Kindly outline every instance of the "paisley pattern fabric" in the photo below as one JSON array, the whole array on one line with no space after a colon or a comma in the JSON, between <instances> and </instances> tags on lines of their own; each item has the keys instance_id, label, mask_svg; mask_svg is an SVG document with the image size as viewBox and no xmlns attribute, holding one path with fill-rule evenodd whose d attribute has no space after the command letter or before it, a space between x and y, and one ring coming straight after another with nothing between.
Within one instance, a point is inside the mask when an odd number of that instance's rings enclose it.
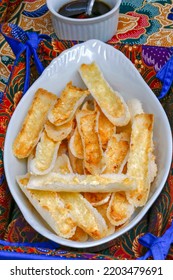
<instances>
[{"instance_id":1,"label":"paisley pattern fabric","mask_svg":"<svg viewBox=\"0 0 173 280\"><path fill-rule=\"evenodd\" d=\"M173 16L172 1L140 0L131 1L123 0L120 10L120 20L117 34L108 43L122 52L130 59L154 93L159 96L162 84L155 76L158 71L173 54L172 44L173 42ZM22 96L25 76L25 59L24 55L21 56L16 66L13 67L15 57L9 46L0 34L0 52L1 56L0 69L0 239L12 242L43 242L48 241L44 237L37 233L25 220L18 207L11 196L6 181L3 166L3 154L4 142L6 131L10 118ZM122 236L116 239L113 245L108 248L95 253L85 252L68 248L59 247L53 250L45 248L41 249L25 246L8 246L0 245L0 252L18 252L26 254L53 256L59 256L60 258L105 259L136 259L145 253L146 249L139 244L138 239L148 232L160 237L170 225L173 219L173 166L172 166L166 183L162 192L156 201L141 221L133 228ZM38 53L40 59L45 67L64 50L78 43L75 41L60 41L54 34L45 1L41 0L36 1L32 0L20 1L14 0L8 1L2 0L0 3L0 18L2 22L10 22L18 25L23 29L29 31L36 31L42 34L49 34L52 38L52 42L45 41L40 43ZM161 102L168 116L170 123L172 129L173 127L173 87ZM31 62L31 72L30 83L32 84L38 76L33 62ZM173 259L173 249L171 246L167 259ZM2 26L11 35L10 25L6 24Z\"/></svg>"}]
</instances>

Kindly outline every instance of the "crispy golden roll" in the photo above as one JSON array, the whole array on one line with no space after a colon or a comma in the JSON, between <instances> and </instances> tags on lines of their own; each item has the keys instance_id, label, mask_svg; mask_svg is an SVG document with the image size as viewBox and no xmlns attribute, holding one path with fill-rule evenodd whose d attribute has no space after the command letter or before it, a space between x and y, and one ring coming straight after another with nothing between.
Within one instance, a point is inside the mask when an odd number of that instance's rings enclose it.
<instances>
[{"instance_id":1,"label":"crispy golden roll","mask_svg":"<svg viewBox=\"0 0 173 280\"><path fill-rule=\"evenodd\" d=\"M128 106L131 118L130 122L125 126L119 127L116 128L116 133L121 135L122 140L130 141L132 125L132 121L133 121L135 115L139 114L144 113L141 102L137 99L133 98L133 99L128 100L127 104Z\"/></svg>"},{"instance_id":2,"label":"crispy golden roll","mask_svg":"<svg viewBox=\"0 0 173 280\"><path fill-rule=\"evenodd\" d=\"M57 96L51 93L44 89L41 88L36 91L34 98L26 116L23 123L21 128L13 144L13 152L16 157L21 158L25 158L29 156L33 149L36 145L39 139L41 133L49 111L54 104L57 98Z\"/></svg>"},{"instance_id":3,"label":"crispy golden roll","mask_svg":"<svg viewBox=\"0 0 173 280\"><path fill-rule=\"evenodd\" d=\"M53 168L54 167L57 156L57 153L59 148L60 142L55 142L47 136L47 134L44 130L41 136L41 137L41 138L37 145L35 154L34 158L30 161L30 166L29 168L31 173L39 175L41 175L49 173Z\"/></svg>"},{"instance_id":4,"label":"crispy golden roll","mask_svg":"<svg viewBox=\"0 0 173 280\"><path fill-rule=\"evenodd\" d=\"M64 90L62 92L59 99L58 99L56 103L48 115L48 118L51 123L57 126L63 125L64 124L72 119L77 109L82 103L86 97L89 93L88 90L84 90L77 87L73 86L71 82L69 82L66 86Z\"/></svg>"},{"instance_id":5,"label":"crispy golden roll","mask_svg":"<svg viewBox=\"0 0 173 280\"><path fill-rule=\"evenodd\" d=\"M129 156L127 164L127 174L131 177L135 179L138 187L136 191L127 192L127 197L130 203L135 205L136 207L143 206L147 201L150 189L149 167L150 159L150 154L152 153L153 145L153 128L154 116L151 114L146 114L145 113L141 114L135 115L132 126L131 140L130 145L130 149Z\"/></svg>"},{"instance_id":6,"label":"crispy golden roll","mask_svg":"<svg viewBox=\"0 0 173 280\"><path fill-rule=\"evenodd\" d=\"M70 161L71 166L73 171L73 173L80 174L80 175L84 174L84 163L83 159L80 159L74 156L71 152L70 148L68 148L68 153Z\"/></svg>"},{"instance_id":7,"label":"crispy golden roll","mask_svg":"<svg viewBox=\"0 0 173 280\"><path fill-rule=\"evenodd\" d=\"M53 167L52 172L63 174L73 173L72 167L71 166L69 158L67 154L63 154L59 156L58 155L54 166L54 169Z\"/></svg>"},{"instance_id":8,"label":"crispy golden roll","mask_svg":"<svg viewBox=\"0 0 173 280\"><path fill-rule=\"evenodd\" d=\"M110 193L91 193L85 192L84 194L83 192L83 196L94 206L97 207L97 206L105 204L107 201L108 203L108 201L110 197Z\"/></svg>"},{"instance_id":9,"label":"crispy golden roll","mask_svg":"<svg viewBox=\"0 0 173 280\"><path fill-rule=\"evenodd\" d=\"M129 149L129 142L127 141L122 140L121 135L115 134L111 137L111 138L108 143L107 148L105 152L106 168L104 171L104 173L116 173L120 172L121 173L127 161Z\"/></svg>"},{"instance_id":10,"label":"crispy golden roll","mask_svg":"<svg viewBox=\"0 0 173 280\"><path fill-rule=\"evenodd\" d=\"M101 71L94 61L93 63L89 64L82 64L79 70L79 72L84 82L92 95L100 107L103 112L106 116L114 125L121 126L126 125L130 120L130 115L127 104L125 102L122 97L119 93L114 91L105 79Z\"/></svg>"},{"instance_id":11,"label":"crispy golden roll","mask_svg":"<svg viewBox=\"0 0 173 280\"><path fill-rule=\"evenodd\" d=\"M102 146L103 149L105 150L107 146L107 144L113 134L115 133L116 129L115 125L112 124L109 120L104 114L101 110L99 106L96 103L96 110L98 110L100 114L99 113L98 124L98 132L101 140Z\"/></svg>"},{"instance_id":12,"label":"crispy golden roll","mask_svg":"<svg viewBox=\"0 0 173 280\"><path fill-rule=\"evenodd\" d=\"M90 94L88 99L87 97L87 99L82 105L82 110L87 112L88 111L94 111L95 109L95 101L91 95Z\"/></svg>"},{"instance_id":13,"label":"crispy golden roll","mask_svg":"<svg viewBox=\"0 0 173 280\"><path fill-rule=\"evenodd\" d=\"M105 236L107 231L107 228L105 220L103 218L95 208L79 193L60 193L60 197L63 199L66 206L70 211L72 215L75 219L77 226L78 226L83 229L86 233L94 239L99 239Z\"/></svg>"},{"instance_id":14,"label":"crispy golden roll","mask_svg":"<svg viewBox=\"0 0 173 280\"><path fill-rule=\"evenodd\" d=\"M70 139L69 142L69 148L71 152L74 156L75 157L81 159L85 158L84 157L84 154L82 140L78 130L78 127L76 127L73 134Z\"/></svg>"},{"instance_id":15,"label":"crispy golden roll","mask_svg":"<svg viewBox=\"0 0 173 280\"><path fill-rule=\"evenodd\" d=\"M21 189L34 207L41 216L54 231L60 236L66 238L70 238L75 235L76 227L76 223L73 218L68 208L64 203L64 201L60 198L59 194L55 192L45 191L28 190L25 186L27 183L29 179L29 175L25 175L23 176L19 176L17 181Z\"/></svg>"},{"instance_id":16,"label":"crispy golden roll","mask_svg":"<svg viewBox=\"0 0 173 280\"><path fill-rule=\"evenodd\" d=\"M84 230L79 227L77 227L75 232L74 235L69 239L71 240L80 242L84 242L88 240L88 235Z\"/></svg>"},{"instance_id":17,"label":"crispy golden roll","mask_svg":"<svg viewBox=\"0 0 173 280\"><path fill-rule=\"evenodd\" d=\"M58 151L58 156L60 156L60 155L68 153L68 143L67 139L64 139L60 144Z\"/></svg>"},{"instance_id":18,"label":"crispy golden roll","mask_svg":"<svg viewBox=\"0 0 173 280\"><path fill-rule=\"evenodd\" d=\"M102 172L105 167L105 163L104 156L101 144L101 141L98 132L98 122L99 112L91 112L87 113L80 111L77 115L77 124L80 135L82 140L84 155L84 167L92 174L98 174L102 173Z\"/></svg>"},{"instance_id":19,"label":"crispy golden roll","mask_svg":"<svg viewBox=\"0 0 173 280\"><path fill-rule=\"evenodd\" d=\"M134 206L131 204L129 202L126 197L126 196L125 192L116 192L112 194L107 210L107 216L112 225L117 226L119 226L123 224L130 218L134 211Z\"/></svg>"},{"instance_id":20,"label":"crispy golden roll","mask_svg":"<svg viewBox=\"0 0 173 280\"><path fill-rule=\"evenodd\" d=\"M149 157L150 157L149 162L149 181L151 184L154 180L157 174L157 168L156 159L154 154L153 151L152 151Z\"/></svg>"},{"instance_id":21,"label":"crispy golden roll","mask_svg":"<svg viewBox=\"0 0 173 280\"><path fill-rule=\"evenodd\" d=\"M63 140L71 133L73 126L73 119L68 122L60 126L56 126L51 123L48 121L46 122L44 127L46 132L49 137L50 138L54 141L58 141L59 142Z\"/></svg>"},{"instance_id":22,"label":"crispy golden roll","mask_svg":"<svg viewBox=\"0 0 173 280\"><path fill-rule=\"evenodd\" d=\"M132 99L127 102L131 116L132 121L130 122L131 124L132 125L134 118L137 114L141 114L144 113L141 102L137 99L133 98L135 99ZM157 165L155 161L154 149L154 145L153 140L152 138L151 149L152 149L150 154L149 157L149 179L150 183L153 182L154 178L156 177L157 171ZM129 124L128 125L129 127Z\"/></svg>"},{"instance_id":23,"label":"crispy golden roll","mask_svg":"<svg viewBox=\"0 0 173 280\"><path fill-rule=\"evenodd\" d=\"M108 229L107 232L107 236L113 234L115 231L115 226L111 224L111 223L108 218L107 214L107 210L109 203L110 202L108 202L104 204L96 207L97 211L101 214L105 221Z\"/></svg>"},{"instance_id":24,"label":"crispy golden roll","mask_svg":"<svg viewBox=\"0 0 173 280\"><path fill-rule=\"evenodd\" d=\"M124 174L112 174L90 175L68 174L63 174L52 172L45 175L36 176L35 174L31 176L26 188L32 189L43 190L48 190L58 192L94 192L92 193L101 192L106 193L118 191L136 190L136 184L135 180L131 178Z\"/></svg>"},{"instance_id":25,"label":"crispy golden roll","mask_svg":"<svg viewBox=\"0 0 173 280\"><path fill-rule=\"evenodd\" d=\"M131 137L131 125L132 127L131 120L126 126L118 127L116 127L116 134L119 134L122 140L127 141L129 142Z\"/></svg>"}]
</instances>

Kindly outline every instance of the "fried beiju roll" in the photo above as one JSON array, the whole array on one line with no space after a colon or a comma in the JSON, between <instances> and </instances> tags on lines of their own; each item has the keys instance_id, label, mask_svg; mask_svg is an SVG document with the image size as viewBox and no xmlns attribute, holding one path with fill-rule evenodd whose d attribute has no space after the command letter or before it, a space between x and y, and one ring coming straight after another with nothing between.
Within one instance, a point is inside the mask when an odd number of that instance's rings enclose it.
<instances>
[{"instance_id":1,"label":"fried beiju roll","mask_svg":"<svg viewBox=\"0 0 173 280\"><path fill-rule=\"evenodd\" d=\"M154 115L150 114L143 113L135 115L132 126L131 138L129 156L127 164L127 175L135 179L137 183L137 190L130 191L126 193L128 199L130 203L137 207L145 205L147 201L150 189L150 185L151 183L149 170L150 162L150 156L152 152L153 146L153 129Z\"/></svg>"},{"instance_id":2,"label":"fried beiju roll","mask_svg":"<svg viewBox=\"0 0 173 280\"><path fill-rule=\"evenodd\" d=\"M80 88L73 86L71 82L69 82L64 89L61 94L60 97L48 115L48 118L51 123L57 126L63 125L64 124L72 119L77 109L82 103L86 97L89 93L88 90L84 90Z\"/></svg>"},{"instance_id":3,"label":"fried beiju roll","mask_svg":"<svg viewBox=\"0 0 173 280\"><path fill-rule=\"evenodd\" d=\"M130 120L130 115L127 104L125 102L122 97L118 92L114 91L108 83L103 76L102 72L96 64L97 63L93 63L89 64L82 64L79 70L79 72L83 80L90 92L100 107L103 112L106 116L114 125L121 126L126 125Z\"/></svg>"},{"instance_id":4,"label":"fried beiju roll","mask_svg":"<svg viewBox=\"0 0 173 280\"><path fill-rule=\"evenodd\" d=\"M27 173L26 175L18 177L17 181L21 189L34 207L37 211L52 229L60 236L65 238L69 238L73 236L76 230L76 223L73 218L69 210L66 206L64 202L60 197L58 193L49 191L45 191L29 190L25 187L29 179L29 175Z\"/></svg>"},{"instance_id":5,"label":"fried beiju roll","mask_svg":"<svg viewBox=\"0 0 173 280\"><path fill-rule=\"evenodd\" d=\"M29 156L36 145L40 137L40 135L43 129L44 124L47 118L48 113L51 108L54 104L57 98L57 96L51 93L46 90L39 88L35 94L34 98L26 116L23 123L21 128L13 144L13 151L14 155L18 158L26 158Z\"/></svg>"}]
</instances>

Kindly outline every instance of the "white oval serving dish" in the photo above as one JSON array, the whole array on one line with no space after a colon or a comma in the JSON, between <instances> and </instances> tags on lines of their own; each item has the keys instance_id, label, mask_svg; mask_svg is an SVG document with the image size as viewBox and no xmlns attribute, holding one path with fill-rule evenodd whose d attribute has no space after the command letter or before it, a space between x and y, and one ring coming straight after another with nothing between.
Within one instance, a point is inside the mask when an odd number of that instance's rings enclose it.
<instances>
[{"instance_id":1,"label":"white oval serving dish","mask_svg":"<svg viewBox=\"0 0 173 280\"><path fill-rule=\"evenodd\" d=\"M49 239L66 246L75 248L84 249L88 248L93 251L97 251L112 245L115 239L134 227L143 217L159 195L166 181L170 167L172 158L172 139L170 125L164 110L156 97L129 59L126 58L124 54L109 45L97 40L90 40L84 43L79 44L65 51L51 62L51 63L29 89L18 105L13 114L8 127L5 140L4 155L4 164L6 177L10 191L15 200L28 223L38 232ZM143 103L144 112L153 113L155 118L154 131L154 135L155 151L158 168L158 173L153 183L148 201L145 206L136 210L128 224L118 230L113 234L100 240L90 240L83 243L64 239L57 236L44 221L31 205L16 183L16 175L21 175L26 173L26 161L17 159L13 154L12 149L12 144L20 128L21 124L32 101L35 91L40 87L44 88L58 95L68 82L72 80L74 84L80 87L85 86L82 81L78 72L79 66L83 63L90 63L94 60L101 69L106 79L114 89L119 91L126 101L131 98L137 98Z\"/></svg>"}]
</instances>

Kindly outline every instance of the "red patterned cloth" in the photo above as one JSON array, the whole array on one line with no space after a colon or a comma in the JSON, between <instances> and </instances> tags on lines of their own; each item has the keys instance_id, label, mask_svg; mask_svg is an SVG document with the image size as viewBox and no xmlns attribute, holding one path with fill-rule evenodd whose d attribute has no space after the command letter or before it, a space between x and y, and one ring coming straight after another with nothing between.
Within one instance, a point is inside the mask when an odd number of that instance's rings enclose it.
<instances>
[{"instance_id":1,"label":"red patterned cloth","mask_svg":"<svg viewBox=\"0 0 173 280\"><path fill-rule=\"evenodd\" d=\"M3 166L3 152L5 135L8 123L22 95L25 75L25 59L22 55L13 71L9 80L5 80L7 68L10 74L14 61L14 57L9 48L4 51L5 40L1 39L2 44L1 49L1 56L2 60L1 69L1 89L6 83L5 91L1 90L0 94L0 186L0 239L12 242L41 242L47 240L35 231L25 220L10 194L5 178ZM115 244L110 247L95 254L93 253L78 251L68 248L59 248L55 250L47 249L39 249L28 247L23 247L0 246L0 251L19 252L33 254L41 254L71 258L98 259L135 259L144 254L146 249L139 244L138 239L148 231L157 236L162 235L171 224L173 217L173 167L172 165L168 179L161 193L156 201L141 221L133 228L122 236L116 239ZM121 36L107 42L122 52L129 58L136 67L146 82L156 95L159 95L161 88L161 82L155 77L158 70L172 54L172 49L164 47L141 45L134 44L130 45L122 42L117 44ZM43 62L45 67L64 50L79 42L59 41L52 32L52 43L47 42L41 43L38 51L40 59ZM14 11L19 11L19 7L26 17L26 10L22 9L26 3L29 11L29 4L37 1L25 1L20 5L21 1L1 1L1 8L6 3L10 4L3 10L1 9L3 21L7 21ZM173 88L161 102L167 114L172 128L173 126ZM35 69L34 63L31 62L31 85L38 76ZM167 259L173 259L173 249L171 246ZM39 14L37 24L40 23L41 11L38 4L37 14ZM153 57L151 53L157 53L160 52L160 55ZM22 24L22 16L17 19ZM165 61L161 61L165 53ZM154 1L158 6L160 1ZM133 13L136 17L137 9ZM129 18L132 12L128 12ZM138 30L138 37L140 32L143 32ZM128 0L123 2L127 4ZM9 5L13 2L15 5ZM42 14L43 20L46 20Z\"/></svg>"}]
</instances>

